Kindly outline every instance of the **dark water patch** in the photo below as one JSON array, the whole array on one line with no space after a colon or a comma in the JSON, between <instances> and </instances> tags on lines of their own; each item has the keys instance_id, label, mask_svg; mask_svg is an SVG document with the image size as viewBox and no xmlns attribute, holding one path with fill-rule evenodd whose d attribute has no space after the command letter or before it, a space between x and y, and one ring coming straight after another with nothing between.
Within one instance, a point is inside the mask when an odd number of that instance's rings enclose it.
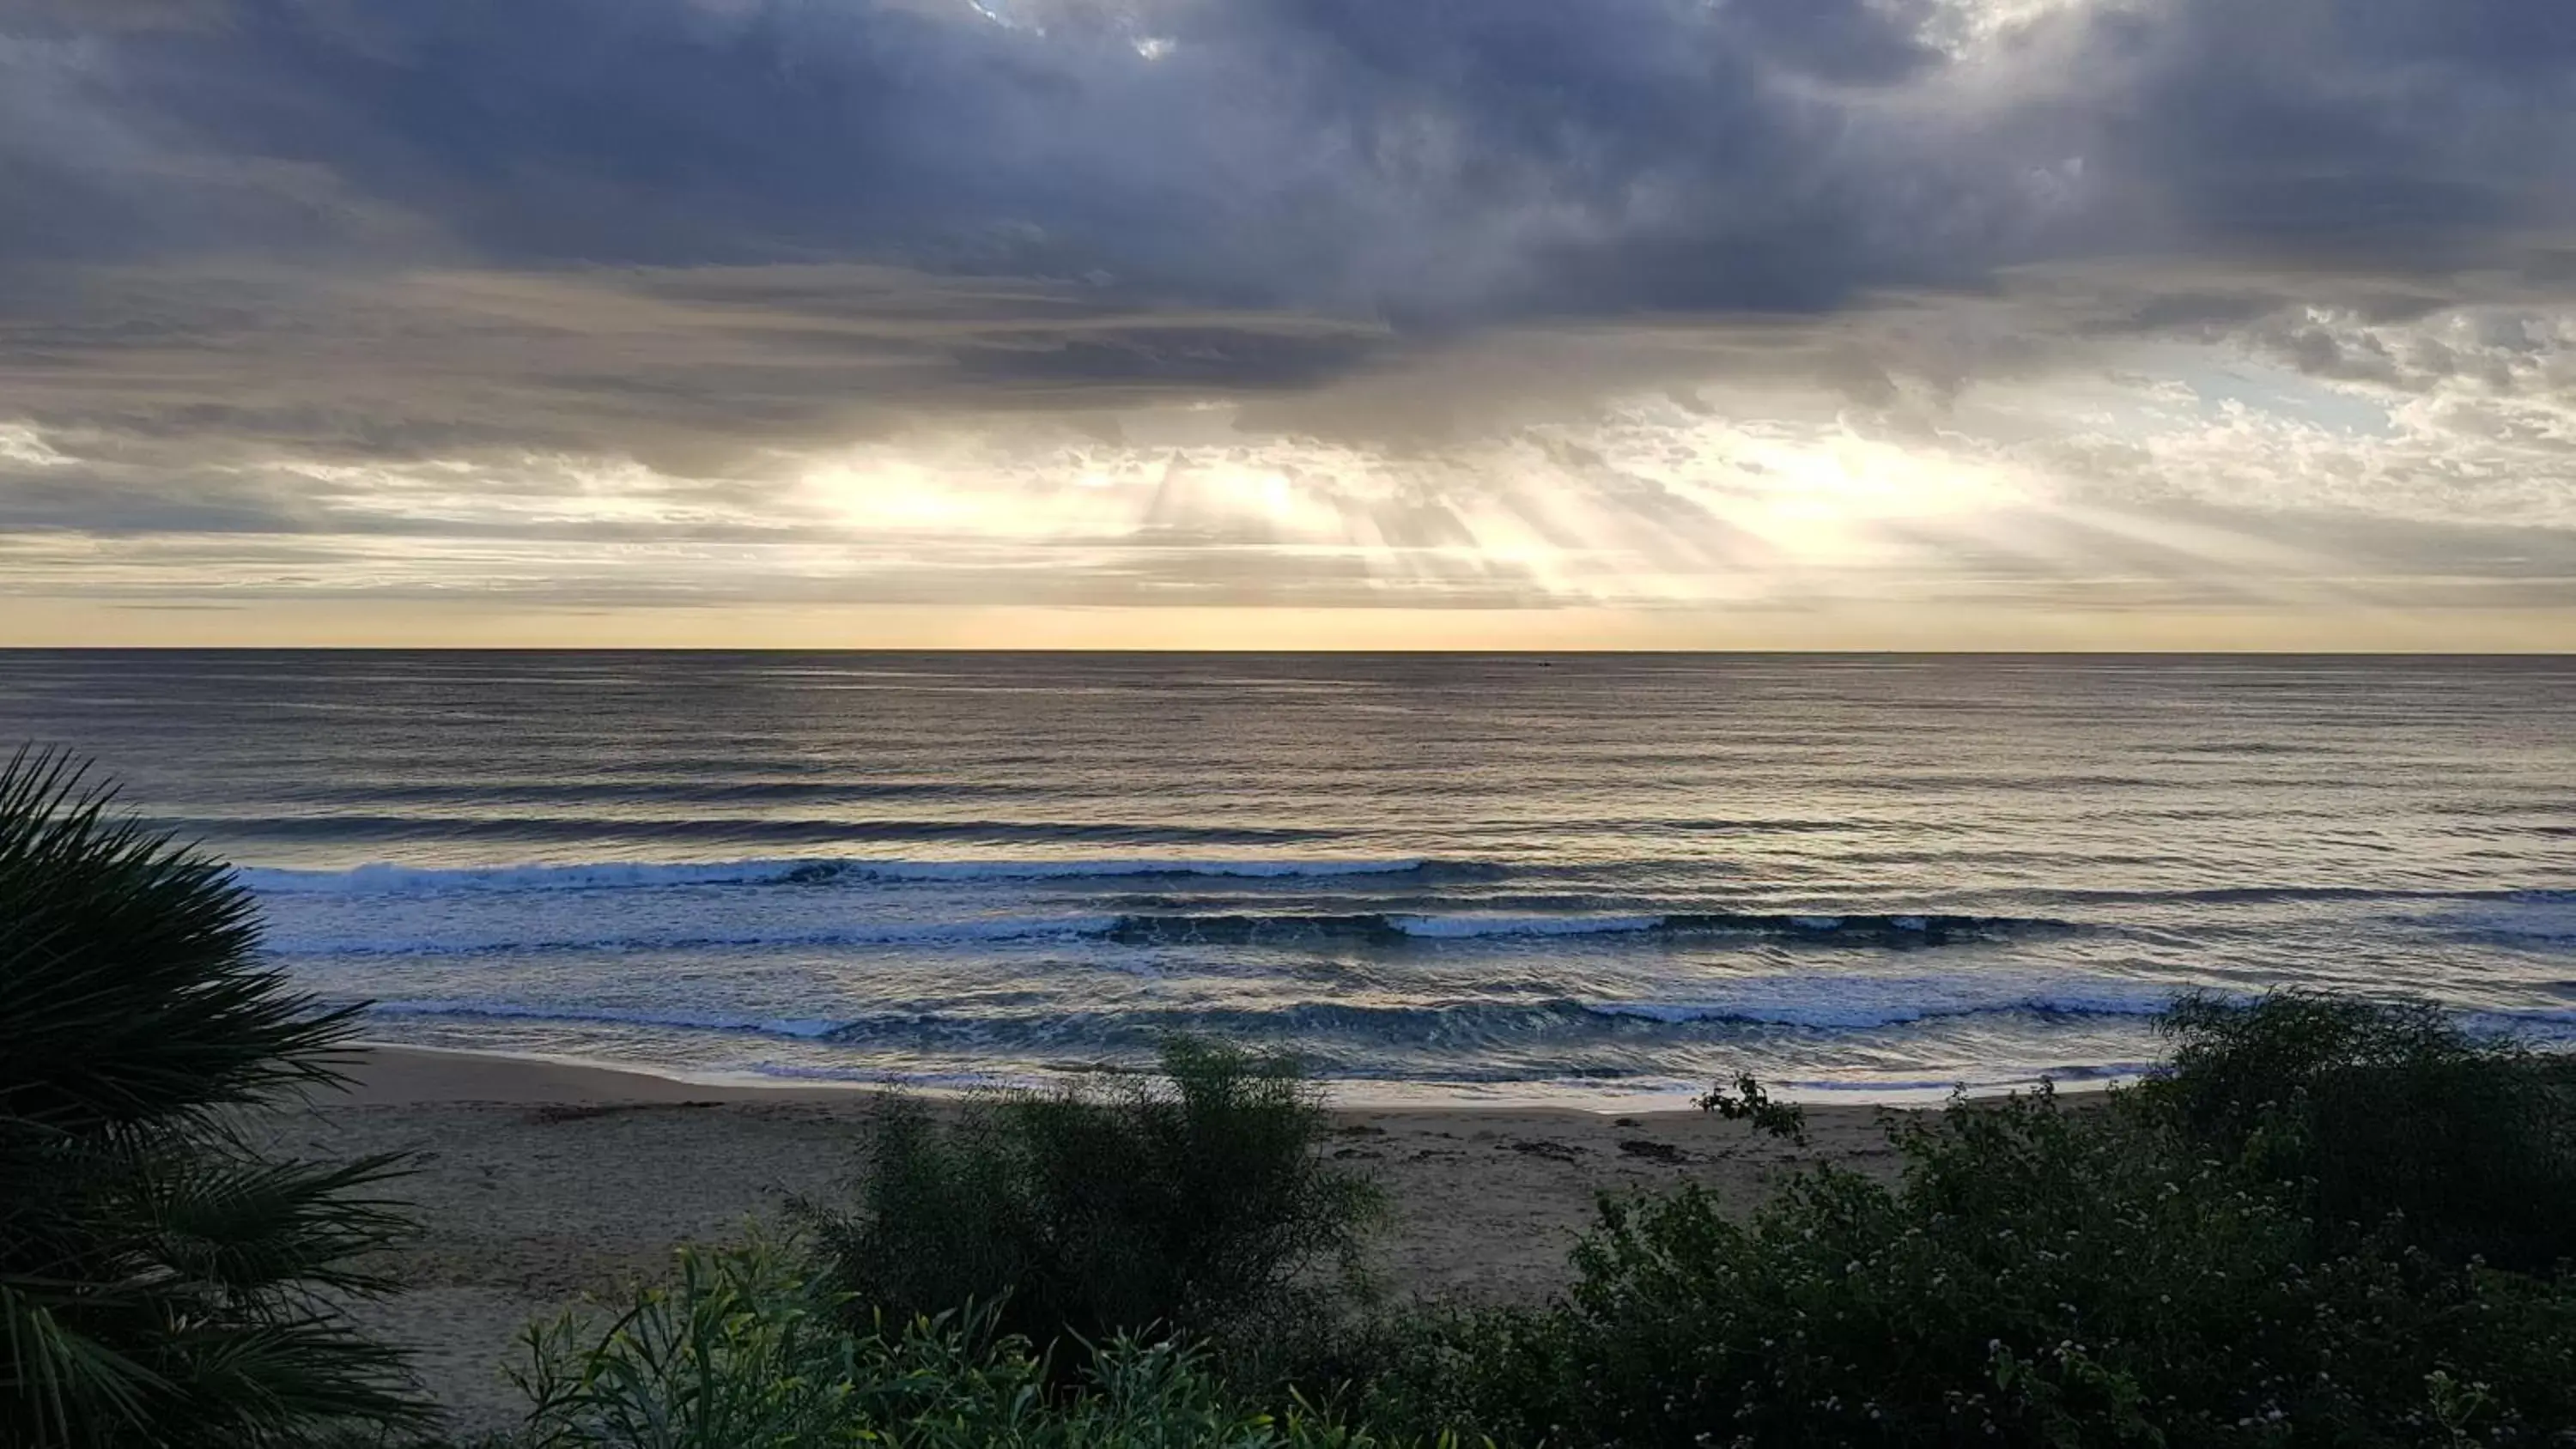
<instances>
[{"instance_id":1,"label":"dark water patch","mask_svg":"<svg viewBox=\"0 0 2576 1449\"><path fill-rule=\"evenodd\" d=\"M245 868L236 872L243 885L264 895L394 896L748 886L756 887L945 882L1081 883L1205 878L1226 881L1331 879L1488 880L1502 876L1503 869L1478 863L1411 859L1306 858L1209 859L1121 858L911 860L856 857L788 857L692 862L614 861L451 868L410 867L381 862L343 870Z\"/></svg>"},{"instance_id":2,"label":"dark water patch","mask_svg":"<svg viewBox=\"0 0 2576 1449\"><path fill-rule=\"evenodd\" d=\"M1327 829L1281 826L1221 826L1069 820L868 820L713 817L682 818L530 816L461 818L381 814L332 814L235 818L151 819L149 825L185 834L307 842L378 840L544 844L683 841L717 844L848 844L940 841L997 844L1152 846L1259 846L1333 840L1338 833Z\"/></svg>"}]
</instances>

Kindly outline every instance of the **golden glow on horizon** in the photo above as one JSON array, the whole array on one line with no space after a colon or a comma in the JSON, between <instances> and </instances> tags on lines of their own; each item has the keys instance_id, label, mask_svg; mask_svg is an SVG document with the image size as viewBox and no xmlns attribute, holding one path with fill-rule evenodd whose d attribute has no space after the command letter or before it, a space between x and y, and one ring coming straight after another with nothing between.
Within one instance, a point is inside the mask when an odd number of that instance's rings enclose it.
<instances>
[{"instance_id":1,"label":"golden glow on horizon","mask_svg":"<svg viewBox=\"0 0 2576 1449\"><path fill-rule=\"evenodd\" d=\"M928 421L847 446L770 452L700 477L679 463L565 454L209 465L254 503L277 497L277 528L0 532L0 644L1224 649L2565 650L2576 644L2576 579L2454 529L2460 478L2473 461L2492 480L2490 528L2576 529L2570 501L2531 481L2521 453L2476 454L2413 413L2362 409L2320 385L2237 369L2227 388L2268 387L2290 401L2271 414L2177 381L2096 375L2035 380L1890 421L1803 391L1756 386L1634 393L1564 413L1424 435L1318 434L1220 402L1159 403L1096 416L1007 415ZM0 457L45 472L93 467L87 437L0 423Z\"/></svg>"},{"instance_id":2,"label":"golden glow on horizon","mask_svg":"<svg viewBox=\"0 0 2576 1449\"><path fill-rule=\"evenodd\" d=\"M2223 611L2039 614L2026 610L1859 607L1815 613L1425 609L901 607L564 610L514 610L460 604L434 608L364 602L325 608L306 605L170 610L44 604L0 617L0 647L553 648L1421 651L2261 652L2571 653L2568 615L2552 610L2457 610L2432 617L2370 610L2333 613Z\"/></svg>"}]
</instances>

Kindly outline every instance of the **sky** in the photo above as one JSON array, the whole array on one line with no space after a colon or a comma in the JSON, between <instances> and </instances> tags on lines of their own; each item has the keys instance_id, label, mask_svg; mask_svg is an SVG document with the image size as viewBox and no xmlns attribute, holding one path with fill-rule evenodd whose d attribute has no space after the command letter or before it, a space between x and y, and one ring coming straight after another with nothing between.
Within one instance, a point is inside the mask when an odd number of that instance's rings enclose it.
<instances>
[{"instance_id":1,"label":"sky","mask_svg":"<svg viewBox=\"0 0 2576 1449\"><path fill-rule=\"evenodd\" d=\"M2512 650L2576 648L2576 4L2535 0L0 0L0 644Z\"/></svg>"}]
</instances>

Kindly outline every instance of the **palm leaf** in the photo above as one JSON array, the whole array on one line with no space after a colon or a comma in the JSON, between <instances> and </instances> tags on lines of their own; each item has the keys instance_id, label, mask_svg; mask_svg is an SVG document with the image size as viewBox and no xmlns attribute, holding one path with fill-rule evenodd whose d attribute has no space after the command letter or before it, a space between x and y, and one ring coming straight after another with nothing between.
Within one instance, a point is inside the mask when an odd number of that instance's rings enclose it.
<instances>
[{"instance_id":1,"label":"palm leaf","mask_svg":"<svg viewBox=\"0 0 2576 1449\"><path fill-rule=\"evenodd\" d=\"M0 769L0 1063L0 1443L42 1449L144 1445L267 1446L335 1421L401 1427L424 1417L399 1353L356 1332L342 1306L349 1297L390 1290L380 1252L412 1229L383 1188L409 1165L394 1155L331 1163L266 1158L236 1128L238 1110L337 1083L357 1008L325 1009L261 960L255 902L225 866L113 809L114 794L64 754L21 750Z\"/></svg>"}]
</instances>

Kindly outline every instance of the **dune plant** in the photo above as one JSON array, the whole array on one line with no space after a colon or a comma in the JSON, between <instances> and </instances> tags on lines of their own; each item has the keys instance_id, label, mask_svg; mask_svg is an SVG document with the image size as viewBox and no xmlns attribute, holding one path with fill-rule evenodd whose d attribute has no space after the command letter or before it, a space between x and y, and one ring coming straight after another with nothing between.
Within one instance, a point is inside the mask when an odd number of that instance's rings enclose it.
<instances>
[{"instance_id":1,"label":"dune plant","mask_svg":"<svg viewBox=\"0 0 2576 1449\"><path fill-rule=\"evenodd\" d=\"M2545 1271L2576 1253L2576 1060L2539 1054L2512 1038L2470 1033L2437 1004L2418 1000L2381 1001L2292 989L2249 1000L2203 995L2182 997L2158 1023L2175 1048L2169 1073L2144 1085L2137 1100L2199 1149L2239 1162L2249 1171L2294 1189L2321 1230L2343 1240L2387 1229L2445 1259Z\"/></svg>"},{"instance_id":2,"label":"dune plant","mask_svg":"<svg viewBox=\"0 0 2576 1449\"><path fill-rule=\"evenodd\" d=\"M2291 1195L2269 1192L2229 1164L2195 1158L2124 1112L2071 1111L2045 1096L1960 1108L1902 1137L1907 1170L1894 1186L1833 1168L1804 1171L1746 1220L1733 1217L1700 1188L1640 1200L1611 1199L1577 1255L1578 1282L1551 1306L1421 1320L1390 1336L1362 1407L1382 1425L1451 1424L1511 1442L1638 1446L1904 1445L2411 1446L2432 1443L2545 1444L2576 1419L2576 1295L2566 1283L2448 1266L2385 1235L2330 1247Z\"/></svg>"},{"instance_id":3,"label":"dune plant","mask_svg":"<svg viewBox=\"0 0 2576 1449\"><path fill-rule=\"evenodd\" d=\"M1360 1410L1381 1427L1443 1425L1549 1445L1695 1446L1992 1444L2005 1446L2576 1445L2576 1275L2564 1261L2576 1201L2567 1188L2568 1061L2469 1033L2435 1007L2288 993L2253 1002L2186 998L2163 1023L2178 1046L2169 1072L2147 1086L2076 1105L2045 1091L1999 1102L1961 1101L1895 1130L1904 1169L1893 1184L1828 1166L1793 1174L1750 1215L1728 1214L1706 1190L1604 1200L1568 1293L1543 1307L1419 1314L1394 1320L1344 1357L1372 1364ZM1713 1109L1764 1127L1760 1085L1741 1078Z\"/></svg>"},{"instance_id":4,"label":"dune plant","mask_svg":"<svg viewBox=\"0 0 2576 1449\"><path fill-rule=\"evenodd\" d=\"M381 1191L403 1165L393 1157L315 1163L262 1154L247 1138L235 1110L334 1083L335 1052L354 1027L351 1012L324 1010L260 962L255 904L223 865L114 810L112 793L66 755L21 749L0 772L0 1442L15 1446L270 1445L336 1426L405 1426L423 1417L396 1352L354 1330L339 1303L390 1286L366 1261L409 1226Z\"/></svg>"},{"instance_id":5,"label":"dune plant","mask_svg":"<svg viewBox=\"0 0 2576 1449\"><path fill-rule=\"evenodd\" d=\"M1301 1404L1279 1414L1248 1407L1215 1376L1206 1361L1174 1340L1147 1343L1123 1336L1102 1342L1067 1385L1025 1341L994 1329L992 1304L910 1319L861 1312L790 1246L757 1236L744 1246L715 1251L684 1249L671 1282L637 1289L622 1312L604 1322L572 1314L529 1330L519 1382L532 1402L527 1428L511 1442L526 1449L835 1449L894 1444L915 1449L1368 1449L1380 1441Z\"/></svg>"},{"instance_id":6,"label":"dune plant","mask_svg":"<svg viewBox=\"0 0 2576 1449\"><path fill-rule=\"evenodd\" d=\"M915 1102L897 1100L875 1125L849 1207L803 1204L799 1215L835 1268L837 1286L855 1301L901 1317L942 1313L971 1302L995 1305L995 1328L1042 1345L1172 1331L1237 1345L1298 1315L1316 1274L1338 1264L1346 1269L1381 1200L1370 1180L1323 1157L1329 1122L1319 1094L1291 1060L1193 1040L1166 1046L1158 1075L1132 1075L1089 1088L992 1094L963 1104L943 1121Z\"/></svg>"}]
</instances>

